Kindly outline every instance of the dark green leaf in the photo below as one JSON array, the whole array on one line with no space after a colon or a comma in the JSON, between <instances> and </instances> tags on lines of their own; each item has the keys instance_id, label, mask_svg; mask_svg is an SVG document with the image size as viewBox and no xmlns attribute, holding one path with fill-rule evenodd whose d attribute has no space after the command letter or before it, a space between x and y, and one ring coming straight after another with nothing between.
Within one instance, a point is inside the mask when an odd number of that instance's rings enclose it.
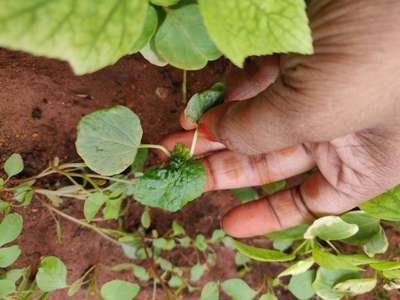
<instances>
[{"instance_id":1,"label":"dark green leaf","mask_svg":"<svg viewBox=\"0 0 400 300\"><path fill-rule=\"evenodd\" d=\"M211 108L222 102L222 98L224 91L224 85L221 83L216 83L209 89L193 95L188 102L184 112L185 117L190 123L197 124L203 114Z\"/></svg>"},{"instance_id":2,"label":"dark green leaf","mask_svg":"<svg viewBox=\"0 0 400 300\"><path fill-rule=\"evenodd\" d=\"M15 176L16 175L23 171L24 167L24 164L22 158L20 154L14 153L7 159L4 165L4 170L8 176L9 177Z\"/></svg>"},{"instance_id":3,"label":"dark green leaf","mask_svg":"<svg viewBox=\"0 0 400 300\"><path fill-rule=\"evenodd\" d=\"M296 296L297 299L306 300L304 299L309 299L314 296L315 292L312 286L315 276L315 271L313 270L309 270L304 272L297 275L292 276L289 282L288 288L291 293Z\"/></svg>"},{"instance_id":4,"label":"dark green leaf","mask_svg":"<svg viewBox=\"0 0 400 300\"><path fill-rule=\"evenodd\" d=\"M237 199L242 203L246 203L255 200L259 198L259 196L257 192L254 188L250 187L246 187L244 188L232 189L230 190L236 199Z\"/></svg>"},{"instance_id":5,"label":"dark green leaf","mask_svg":"<svg viewBox=\"0 0 400 300\"><path fill-rule=\"evenodd\" d=\"M176 4L181 0L150 0L151 3L155 5L169 7L167 6L171 6Z\"/></svg>"},{"instance_id":6,"label":"dark green leaf","mask_svg":"<svg viewBox=\"0 0 400 300\"><path fill-rule=\"evenodd\" d=\"M209 37L205 27L197 4L193 3L179 6L168 11L165 19L159 28L155 36L155 47L159 55L170 64L180 69L193 70L197 70L203 68L209 60L215 60L220 56L220 52Z\"/></svg>"},{"instance_id":7,"label":"dark green leaf","mask_svg":"<svg viewBox=\"0 0 400 300\"><path fill-rule=\"evenodd\" d=\"M122 106L116 106L111 108L98 110L83 117L79 123L76 144L77 151L89 168L98 173L104 175L113 175L121 173L133 163L142 137L142 130L139 118L129 108Z\"/></svg>"},{"instance_id":8,"label":"dark green leaf","mask_svg":"<svg viewBox=\"0 0 400 300\"><path fill-rule=\"evenodd\" d=\"M146 148L140 148L137 153L134 161L132 165L131 166L131 172L132 174L143 173L144 169L144 167L148 154L148 149Z\"/></svg>"},{"instance_id":9,"label":"dark green leaf","mask_svg":"<svg viewBox=\"0 0 400 300\"><path fill-rule=\"evenodd\" d=\"M268 262L289 261L294 260L295 256L287 254L281 252L268 249L258 248L244 244L235 240L234 239L234 244L237 250L241 252L243 254L255 260L259 261Z\"/></svg>"}]
</instances>

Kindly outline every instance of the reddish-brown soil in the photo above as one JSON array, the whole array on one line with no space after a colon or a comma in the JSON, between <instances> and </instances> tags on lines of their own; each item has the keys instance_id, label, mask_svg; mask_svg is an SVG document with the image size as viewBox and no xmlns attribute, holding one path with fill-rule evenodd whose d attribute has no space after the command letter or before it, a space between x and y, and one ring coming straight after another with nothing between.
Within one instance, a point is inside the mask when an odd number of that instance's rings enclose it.
<instances>
[{"instance_id":1,"label":"reddish-brown soil","mask_svg":"<svg viewBox=\"0 0 400 300\"><path fill-rule=\"evenodd\" d=\"M89 75L76 77L66 63L0 49L0 161L4 161L13 152L21 153L25 161L26 167L21 177L27 177L35 174L46 166L49 160L57 156L64 162L78 160L74 145L76 124L84 114L101 108L119 104L126 105L139 115L144 131L143 142L148 143L157 143L164 135L179 130L178 116L183 108L181 97L181 71L169 67L163 68L152 66L139 56L131 56L123 58L115 65ZM57 242L55 225L47 210L34 200L32 205L20 210L24 218L24 231L18 241L23 250L23 255L17 262L19 266L37 265L41 257L47 255L56 255L64 261L68 268L68 279L70 283L78 278L90 267L97 264L99 268L97 274L98 284L117 277L134 280L128 272L122 273L111 272L107 266L127 261L121 250L95 233L64 220L60 219L63 235L62 243ZM215 192L206 195L189 205L178 213L170 214L155 209L151 211L154 227L161 233L167 231L173 219L177 219L187 230L192 237L197 233L209 234L218 227L220 218L226 210L237 203L228 192ZM205 70L189 73L188 86L188 95L205 88L221 78L227 63L221 60L210 64ZM233 257L233 251L217 246L218 264L200 280L200 286L209 280L221 280L237 276ZM265 273L272 275L281 267L268 264L255 266L253 271L245 277L253 288L260 286ZM139 222L142 209L139 205L133 204L125 221L126 230L135 228ZM79 201L66 200L62 207L62 211L82 219L82 205ZM196 262L195 254L176 251L170 257L177 266ZM73 297L67 297L65 292L56 292L49 297L53 300L76 299L84 299L86 291L83 289ZM141 284L142 290L138 299L150 299L152 287ZM279 293L279 299L293 299L288 292ZM186 294L183 299L194 299L199 295L193 296ZM160 289L157 299L164 299ZM399 239L393 236L397 246ZM150 161L156 161L154 155ZM376 299L374 295L367 299Z\"/></svg>"}]
</instances>

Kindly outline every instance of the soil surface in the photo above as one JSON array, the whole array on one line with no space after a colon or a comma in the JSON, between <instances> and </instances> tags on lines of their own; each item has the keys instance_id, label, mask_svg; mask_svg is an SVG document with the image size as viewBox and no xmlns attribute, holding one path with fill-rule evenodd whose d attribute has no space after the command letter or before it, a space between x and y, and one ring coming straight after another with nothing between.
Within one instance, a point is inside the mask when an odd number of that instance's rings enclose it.
<instances>
[{"instance_id":1,"label":"soil surface","mask_svg":"<svg viewBox=\"0 0 400 300\"><path fill-rule=\"evenodd\" d=\"M10 154L17 152L22 154L26 167L21 177L29 177L44 169L50 160L57 155L63 163L78 160L74 144L76 133L76 125L82 116L98 109L119 104L127 106L137 113L141 120L144 131L143 143L157 143L164 135L180 130L178 121L179 115L183 108L181 90L182 72L171 67L159 68L148 63L139 55L125 57L116 64L92 74L78 77L73 74L68 64L59 61L31 56L27 54L0 49L0 161L4 161ZM98 265L97 279L99 285L111 279L120 278L135 281L129 272L116 273L109 270L109 266L128 261L120 249L97 234L60 218L63 236L62 244L57 241L54 221L47 210L36 200L33 204L20 210L24 218L24 232L17 242L22 246L23 255L17 262L17 266L37 265L41 257L47 255L56 255L64 261L68 268L68 282L72 282L81 276L91 266ZM153 222L152 227L162 233L168 230L173 219L178 220L187 230L190 237L202 232L207 236L218 227L221 216L231 207L238 203L229 192L215 192L206 194L200 199L191 203L178 213L171 214L155 209L150 210ZM188 95L206 88L221 79L227 64L224 60L210 63L204 70L188 73ZM199 286L210 280L221 280L237 276L233 251L217 246L218 264L200 280ZM256 264L252 272L246 274L246 280L254 289L261 285L264 274L273 275L283 267L271 264ZM127 230L133 229L139 224L142 207L134 203L130 209L124 225ZM66 200L61 208L66 213L82 219L82 203L78 201ZM196 258L194 254L174 251L170 258L176 265L194 264ZM68 297L64 291L52 293L49 299L53 300L74 299L85 299L86 290L83 289L73 297ZM137 299L151 299L152 286L141 284L142 290ZM295 299L287 292L278 291L278 299ZM395 249L399 243L399 238L394 233L391 237ZM192 296L185 294L183 299L196 299L198 295ZM160 288L156 299L164 299ZM362 299L377 299L375 294ZM116 225L111 222L102 225L111 227ZM156 162L156 157L152 156L150 163ZM395 299L396 295L392 294L390 299Z\"/></svg>"}]
</instances>

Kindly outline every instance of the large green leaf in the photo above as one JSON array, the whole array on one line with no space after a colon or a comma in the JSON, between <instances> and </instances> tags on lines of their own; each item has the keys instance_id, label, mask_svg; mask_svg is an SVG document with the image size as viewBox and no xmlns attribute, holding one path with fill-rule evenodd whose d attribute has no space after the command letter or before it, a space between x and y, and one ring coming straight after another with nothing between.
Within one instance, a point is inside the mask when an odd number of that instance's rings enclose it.
<instances>
[{"instance_id":1,"label":"large green leaf","mask_svg":"<svg viewBox=\"0 0 400 300\"><path fill-rule=\"evenodd\" d=\"M139 117L128 108L123 106L116 106L111 108L99 110L89 114L82 118L79 123L76 144L77 151L89 168L102 175L114 175L120 173L130 166L134 161L138 148L140 144L143 132L141 127Z\"/></svg>"},{"instance_id":2,"label":"large green leaf","mask_svg":"<svg viewBox=\"0 0 400 300\"><path fill-rule=\"evenodd\" d=\"M104 284L101 289L101 296L102 296L104 300L130 300L134 299L140 290L140 287L136 284L121 280L113 280Z\"/></svg>"},{"instance_id":3,"label":"large green leaf","mask_svg":"<svg viewBox=\"0 0 400 300\"><path fill-rule=\"evenodd\" d=\"M353 211L345 214L341 216L341 219L348 223L357 225L359 229L357 233L349 238L342 241L354 245L362 245L368 242L373 236L379 232L380 228L380 223L378 219L369 215L364 212L360 211Z\"/></svg>"},{"instance_id":4,"label":"large green leaf","mask_svg":"<svg viewBox=\"0 0 400 300\"><path fill-rule=\"evenodd\" d=\"M193 95L188 102L184 112L185 118L192 123L197 124L203 114L208 110L222 101L222 97L224 92L224 85L221 83L216 83L209 89Z\"/></svg>"},{"instance_id":5,"label":"large green leaf","mask_svg":"<svg viewBox=\"0 0 400 300\"><path fill-rule=\"evenodd\" d=\"M201 16L198 5L194 3L190 3L185 5L181 5L167 10L166 18L159 28L155 36L155 45L156 51L165 61L174 66L182 69L191 70L195 70L203 68L209 60L216 60L221 54L209 37Z\"/></svg>"},{"instance_id":6,"label":"large green leaf","mask_svg":"<svg viewBox=\"0 0 400 300\"><path fill-rule=\"evenodd\" d=\"M0 14L0 45L14 49L28 51L36 55L42 55L69 61L76 74L82 74L94 71L114 63L122 56L129 53L133 44L141 34L147 12L148 2L141 0L110 0L88 1L64 0L16 0L10 1L2 0Z\"/></svg>"},{"instance_id":7,"label":"large green leaf","mask_svg":"<svg viewBox=\"0 0 400 300\"><path fill-rule=\"evenodd\" d=\"M133 192L134 198L144 205L161 208L170 211L176 211L182 208L189 202L200 196L203 193L207 178L205 172L203 165L197 161L193 160L187 160L187 157L183 157L178 153L174 152L171 162L168 167L159 167L151 169L138 179Z\"/></svg>"},{"instance_id":8,"label":"large green leaf","mask_svg":"<svg viewBox=\"0 0 400 300\"><path fill-rule=\"evenodd\" d=\"M22 231L23 227L23 220L21 216L19 214L13 213L14 214L9 214L5 216L0 225L0 246L13 241L19 236Z\"/></svg>"},{"instance_id":9,"label":"large green leaf","mask_svg":"<svg viewBox=\"0 0 400 300\"><path fill-rule=\"evenodd\" d=\"M0 268L4 268L8 267L14 263L17 260L21 253L21 248L20 250L19 246L13 245L15 246L0 248Z\"/></svg>"},{"instance_id":10,"label":"large green leaf","mask_svg":"<svg viewBox=\"0 0 400 300\"><path fill-rule=\"evenodd\" d=\"M316 246L314 248L312 253L314 261L322 267L326 269L334 271L337 270L341 269L348 270L361 270L357 266L353 265L351 260L346 259L342 259L342 258L343 257L334 255Z\"/></svg>"},{"instance_id":11,"label":"large green leaf","mask_svg":"<svg viewBox=\"0 0 400 300\"><path fill-rule=\"evenodd\" d=\"M280 53L295 52L305 54L310 54L313 52L311 32L308 25L308 21L305 10L305 0L290 0L286 1L278 0L242 0L238 1L226 0L199 0L200 7L204 20L206 26L211 37L219 49L234 63L241 67L245 58L251 55L265 55L275 53Z\"/></svg>"},{"instance_id":12,"label":"large green leaf","mask_svg":"<svg viewBox=\"0 0 400 300\"><path fill-rule=\"evenodd\" d=\"M289 282L288 288L291 293L296 296L297 299L299 299L303 300L311 298L315 293L312 284L314 280L315 276L315 271L313 270L308 270L308 271L292 276Z\"/></svg>"},{"instance_id":13,"label":"large green leaf","mask_svg":"<svg viewBox=\"0 0 400 300\"><path fill-rule=\"evenodd\" d=\"M66 281L67 275L67 270L63 262L58 258L54 256L48 256L43 259L40 264L38 271L36 275L36 282L38 286L42 291L46 292L50 292L54 290L65 288L67 285Z\"/></svg>"},{"instance_id":14,"label":"large green leaf","mask_svg":"<svg viewBox=\"0 0 400 300\"><path fill-rule=\"evenodd\" d=\"M281 262L293 260L296 256L291 255L281 252L268 249L253 247L234 240L234 245L239 252L253 259L258 261L269 262Z\"/></svg>"},{"instance_id":15,"label":"large green leaf","mask_svg":"<svg viewBox=\"0 0 400 300\"><path fill-rule=\"evenodd\" d=\"M323 299L330 300L339 300L348 293L334 290L333 288L337 283L345 281L351 279L355 279L359 278L359 272L355 271L347 270L343 270L331 271L323 268L319 268L317 272L316 278L312 285L312 286L315 291L317 295Z\"/></svg>"},{"instance_id":16,"label":"large green leaf","mask_svg":"<svg viewBox=\"0 0 400 300\"><path fill-rule=\"evenodd\" d=\"M350 224L343 221L340 217L332 216L326 216L328 217L323 217L314 221L312 225L308 228L303 237L307 239L319 238L323 240L340 240L348 238L352 236L358 232L358 226L354 224Z\"/></svg>"},{"instance_id":17,"label":"large green leaf","mask_svg":"<svg viewBox=\"0 0 400 300\"><path fill-rule=\"evenodd\" d=\"M256 293L255 291L248 286L246 282L241 279L231 279L224 281L222 284L222 288L225 293L230 296L234 300L251 300L255 297Z\"/></svg>"},{"instance_id":18,"label":"large green leaf","mask_svg":"<svg viewBox=\"0 0 400 300\"><path fill-rule=\"evenodd\" d=\"M360 205L360 208L368 214L377 218L380 219L392 221L400 221L400 185L399 185L389 191L374 198Z\"/></svg>"}]
</instances>

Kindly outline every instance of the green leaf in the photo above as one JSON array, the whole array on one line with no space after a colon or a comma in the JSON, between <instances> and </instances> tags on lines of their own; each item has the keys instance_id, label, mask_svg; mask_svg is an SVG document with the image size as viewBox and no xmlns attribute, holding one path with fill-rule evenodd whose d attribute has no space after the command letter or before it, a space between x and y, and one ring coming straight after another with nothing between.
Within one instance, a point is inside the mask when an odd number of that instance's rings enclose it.
<instances>
[{"instance_id":1,"label":"green leaf","mask_svg":"<svg viewBox=\"0 0 400 300\"><path fill-rule=\"evenodd\" d=\"M173 66L181 69L190 70L197 70L203 68L209 60L216 60L220 55L219 51L211 40L203 23L198 5L194 3L190 3L186 5L181 5L167 11L166 18L160 26L154 38L155 48L158 54L167 62Z\"/></svg>"},{"instance_id":2,"label":"green leaf","mask_svg":"<svg viewBox=\"0 0 400 300\"><path fill-rule=\"evenodd\" d=\"M286 269L278 275L278 279L280 277L291 275L298 275L303 273L310 269L314 263L314 261L312 257L299 261L293 264Z\"/></svg>"},{"instance_id":3,"label":"green leaf","mask_svg":"<svg viewBox=\"0 0 400 300\"><path fill-rule=\"evenodd\" d=\"M204 235L200 234L199 234L197 235L196 236L194 242L195 247L199 250L203 252L207 250L207 243L205 238Z\"/></svg>"},{"instance_id":4,"label":"green leaf","mask_svg":"<svg viewBox=\"0 0 400 300\"><path fill-rule=\"evenodd\" d=\"M7 214L9 211L11 207L10 203L2 200L0 198L0 214Z\"/></svg>"},{"instance_id":5,"label":"green leaf","mask_svg":"<svg viewBox=\"0 0 400 300\"><path fill-rule=\"evenodd\" d=\"M22 184L16 188L14 196L16 201L20 203L22 203L23 206L29 205L31 203L33 196L33 190L31 185L29 184Z\"/></svg>"},{"instance_id":6,"label":"green leaf","mask_svg":"<svg viewBox=\"0 0 400 300\"><path fill-rule=\"evenodd\" d=\"M259 299L260 300L278 300L278 299L275 295L270 293L265 293L267 294L263 294Z\"/></svg>"},{"instance_id":7,"label":"green leaf","mask_svg":"<svg viewBox=\"0 0 400 300\"><path fill-rule=\"evenodd\" d=\"M5 279L11 280L15 282L16 282L25 274L26 270L27 269L13 269L9 271L8 271L5 276Z\"/></svg>"},{"instance_id":8,"label":"green leaf","mask_svg":"<svg viewBox=\"0 0 400 300\"><path fill-rule=\"evenodd\" d=\"M105 206L103 209L103 216L105 220L116 219L118 219L120 212L121 205L123 198L121 197L122 198L111 199L107 199Z\"/></svg>"},{"instance_id":9,"label":"green leaf","mask_svg":"<svg viewBox=\"0 0 400 300\"><path fill-rule=\"evenodd\" d=\"M281 262L294 260L295 256L293 255L286 254L281 252L268 249L259 248L247 245L242 243L235 240L233 242L236 249L241 253L255 260L265 262Z\"/></svg>"},{"instance_id":10,"label":"green leaf","mask_svg":"<svg viewBox=\"0 0 400 300\"><path fill-rule=\"evenodd\" d=\"M275 240L277 241L273 241L273 248L282 252L286 250L292 246L293 242L292 240Z\"/></svg>"},{"instance_id":11,"label":"green leaf","mask_svg":"<svg viewBox=\"0 0 400 300\"><path fill-rule=\"evenodd\" d=\"M139 117L128 108L123 106L116 106L106 109L98 110L83 117L79 123L76 144L77 152L92 170L102 175L114 175L122 172L134 162L138 147L140 144L143 132L141 127Z\"/></svg>"},{"instance_id":12,"label":"green leaf","mask_svg":"<svg viewBox=\"0 0 400 300\"><path fill-rule=\"evenodd\" d=\"M171 288L179 288L184 285L184 283L180 277L175 275L174 275L169 279L168 284Z\"/></svg>"},{"instance_id":13,"label":"green leaf","mask_svg":"<svg viewBox=\"0 0 400 300\"><path fill-rule=\"evenodd\" d=\"M343 292L350 295L354 296L370 292L374 289L377 283L377 279L375 278L363 278L359 279L350 279L339 283L335 285L333 289L336 291Z\"/></svg>"},{"instance_id":14,"label":"green leaf","mask_svg":"<svg viewBox=\"0 0 400 300\"><path fill-rule=\"evenodd\" d=\"M134 265L133 270L133 275L140 280L144 282L147 282L150 278L150 276L147 270L141 266L137 265Z\"/></svg>"},{"instance_id":15,"label":"green leaf","mask_svg":"<svg viewBox=\"0 0 400 300\"><path fill-rule=\"evenodd\" d=\"M161 67L168 65L168 64L159 54L155 48L154 43L154 37L150 42L145 45L145 47L140 50L141 55L149 62L154 65Z\"/></svg>"},{"instance_id":16,"label":"green leaf","mask_svg":"<svg viewBox=\"0 0 400 300\"><path fill-rule=\"evenodd\" d=\"M192 267L190 271L191 276L190 279L193 284L194 283L198 281L203 275L205 270L205 266L201 264L198 263Z\"/></svg>"},{"instance_id":17,"label":"green leaf","mask_svg":"<svg viewBox=\"0 0 400 300\"><path fill-rule=\"evenodd\" d=\"M254 188L250 187L244 187L246 188L242 188L232 189L230 190L235 198L241 202L242 203L246 203L255 200L259 198L259 196L257 192Z\"/></svg>"},{"instance_id":18,"label":"green leaf","mask_svg":"<svg viewBox=\"0 0 400 300\"><path fill-rule=\"evenodd\" d=\"M155 33L157 29L158 23L158 17L156 9L152 6L150 5L147 10L147 13L144 25L141 33L139 37L134 43L131 49L130 48L130 53L134 53L142 49L151 39Z\"/></svg>"},{"instance_id":19,"label":"green leaf","mask_svg":"<svg viewBox=\"0 0 400 300\"><path fill-rule=\"evenodd\" d=\"M101 296L102 296L104 300L131 300L135 298L138 293L139 293L140 289L139 285L125 281L121 280L113 280L104 284L101 289Z\"/></svg>"},{"instance_id":20,"label":"green leaf","mask_svg":"<svg viewBox=\"0 0 400 300\"><path fill-rule=\"evenodd\" d=\"M131 174L140 173L142 173L144 170L145 161L146 161L148 154L148 149L146 148L139 148L134 161L132 165L131 166Z\"/></svg>"},{"instance_id":21,"label":"green leaf","mask_svg":"<svg viewBox=\"0 0 400 300\"><path fill-rule=\"evenodd\" d=\"M174 212L182 208L189 202L200 196L203 192L207 179L203 165L197 161L192 160L186 161L181 161L177 158L173 159L168 167L156 167L146 172L144 176L139 177L134 189L134 198L144 205L161 208L165 210Z\"/></svg>"},{"instance_id":22,"label":"green leaf","mask_svg":"<svg viewBox=\"0 0 400 300\"><path fill-rule=\"evenodd\" d=\"M238 266L243 266L252 261L251 260L248 256L247 256L239 252L238 251L235 255L235 264Z\"/></svg>"},{"instance_id":23,"label":"green leaf","mask_svg":"<svg viewBox=\"0 0 400 300\"><path fill-rule=\"evenodd\" d=\"M151 219L148 207L145 207L141 216L141 225L146 229L150 227L151 223Z\"/></svg>"},{"instance_id":24,"label":"green leaf","mask_svg":"<svg viewBox=\"0 0 400 300\"><path fill-rule=\"evenodd\" d=\"M219 300L219 288L217 283L212 281L210 281L202 288L201 295L199 300Z\"/></svg>"},{"instance_id":25,"label":"green leaf","mask_svg":"<svg viewBox=\"0 0 400 300\"><path fill-rule=\"evenodd\" d=\"M286 180L281 180L279 181L278 181L263 185L262 186L263 191L268 195L271 195L286 188L287 188L288 184Z\"/></svg>"},{"instance_id":26,"label":"green leaf","mask_svg":"<svg viewBox=\"0 0 400 300\"><path fill-rule=\"evenodd\" d=\"M63 262L58 258L54 256L46 256L41 262L39 266L38 271L36 275L36 282L39 288L44 292L50 292L59 289L65 288L67 285L66 280L67 274L67 270Z\"/></svg>"},{"instance_id":27,"label":"green leaf","mask_svg":"<svg viewBox=\"0 0 400 300\"><path fill-rule=\"evenodd\" d=\"M376 270L380 271L395 270L400 269L400 262L394 261L381 261L383 262L379 262L370 264L370 267Z\"/></svg>"},{"instance_id":28,"label":"green leaf","mask_svg":"<svg viewBox=\"0 0 400 300\"><path fill-rule=\"evenodd\" d=\"M225 236L225 232L224 231L220 229L217 229L213 231L210 241L212 243L217 243L223 240Z\"/></svg>"},{"instance_id":29,"label":"green leaf","mask_svg":"<svg viewBox=\"0 0 400 300\"><path fill-rule=\"evenodd\" d=\"M382 275L386 278L391 280L395 279L396 280L400 279L400 270L398 269L394 270L386 270L382 271Z\"/></svg>"},{"instance_id":30,"label":"green leaf","mask_svg":"<svg viewBox=\"0 0 400 300\"><path fill-rule=\"evenodd\" d=\"M368 264L381 262L380 260L374 259L364 255L360 254L357 254L353 255L338 255L337 257L342 260L346 261L351 264L355 266L364 265Z\"/></svg>"},{"instance_id":31,"label":"green leaf","mask_svg":"<svg viewBox=\"0 0 400 300\"><path fill-rule=\"evenodd\" d=\"M385 193L378 196L360 205L360 208L368 214L377 218L390 221L400 221L400 185L399 185Z\"/></svg>"},{"instance_id":32,"label":"green leaf","mask_svg":"<svg viewBox=\"0 0 400 300\"><path fill-rule=\"evenodd\" d=\"M368 242L373 236L379 232L380 228L380 224L379 220L361 211L353 211L345 214L341 216L341 219L350 224L356 224L359 229L357 233L349 238L342 241L349 244L356 245L362 245Z\"/></svg>"},{"instance_id":33,"label":"green leaf","mask_svg":"<svg viewBox=\"0 0 400 300\"><path fill-rule=\"evenodd\" d=\"M172 224L172 228L173 236L175 236L184 235L185 233L185 229L175 220L173 220Z\"/></svg>"},{"instance_id":34,"label":"green leaf","mask_svg":"<svg viewBox=\"0 0 400 300\"><path fill-rule=\"evenodd\" d=\"M1 190L4 186L4 182L5 183L3 178L0 178L0 188Z\"/></svg>"},{"instance_id":35,"label":"green leaf","mask_svg":"<svg viewBox=\"0 0 400 300\"><path fill-rule=\"evenodd\" d=\"M1 246L8 243L13 241L19 236L22 231L23 227L23 220L22 218L19 214L13 213L5 216L2 221L0 225L0 246Z\"/></svg>"},{"instance_id":36,"label":"green leaf","mask_svg":"<svg viewBox=\"0 0 400 300\"><path fill-rule=\"evenodd\" d=\"M312 225L308 228L303 237L306 239L320 238L320 239L329 241L332 240L340 240L348 238L354 235L358 232L358 226L354 224L350 224L343 221L340 217L332 216L326 216L328 217L323 217L314 221Z\"/></svg>"},{"instance_id":37,"label":"green leaf","mask_svg":"<svg viewBox=\"0 0 400 300\"><path fill-rule=\"evenodd\" d=\"M314 296L315 292L312 285L313 282L315 277L315 271L313 270L308 270L308 271L292 276L289 282L288 289L292 294L296 296L297 299L306 300L304 299L309 299Z\"/></svg>"},{"instance_id":38,"label":"green leaf","mask_svg":"<svg viewBox=\"0 0 400 300\"><path fill-rule=\"evenodd\" d=\"M170 6L177 4L180 0L150 0L151 3L155 5L167 7Z\"/></svg>"},{"instance_id":39,"label":"green leaf","mask_svg":"<svg viewBox=\"0 0 400 300\"><path fill-rule=\"evenodd\" d=\"M225 293L230 296L234 300L251 300L255 297L256 293L255 291L248 286L246 282L245 282L241 279L231 279L224 281L222 284L222 288Z\"/></svg>"},{"instance_id":40,"label":"green leaf","mask_svg":"<svg viewBox=\"0 0 400 300\"><path fill-rule=\"evenodd\" d=\"M190 98L184 111L185 118L190 122L194 124L198 123L202 115L210 109L223 101L224 85L221 83L216 83L209 89L195 94ZM253 189L247 187L247 190L253 190ZM240 190L246 190L245 188L243 189L237 189Z\"/></svg>"},{"instance_id":41,"label":"green leaf","mask_svg":"<svg viewBox=\"0 0 400 300\"><path fill-rule=\"evenodd\" d=\"M191 243L191 238L189 237L185 237L178 239L179 242L182 247L189 247Z\"/></svg>"},{"instance_id":42,"label":"green leaf","mask_svg":"<svg viewBox=\"0 0 400 300\"><path fill-rule=\"evenodd\" d=\"M23 160L20 154L16 153L14 153L8 158L4 164L4 170L8 176L9 177L15 176L16 175L23 171L24 167L24 165ZM0 32L0 36L1 38L1 34ZM1 15L1 11L0 13ZM1 20L0 22L1 24Z\"/></svg>"},{"instance_id":43,"label":"green leaf","mask_svg":"<svg viewBox=\"0 0 400 300\"><path fill-rule=\"evenodd\" d=\"M91 222L92 220L96 215L102 206L107 200L107 196L101 192L95 192L97 193L90 194L88 198L85 200L84 207L84 215L87 221L87 222Z\"/></svg>"},{"instance_id":44,"label":"green leaf","mask_svg":"<svg viewBox=\"0 0 400 300\"><path fill-rule=\"evenodd\" d=\"M153 241L153 246L157 248L169 251L175 248L175 241L172 239L158 238Z\"/></svg>"},{"instance_id":45,"label":"green leaf","mask_svg":"<svg viewBox=\"0 0 400 300\"><path fill-rule=\"evenodd\" d=\"M358 267L353 265L349 260L343 259L339 256L334 255L316 246L315 248L314 246L312 253L314 261L322 267L326 269L334 271L337 270L341 269L348 270L361 270Z\"/></svg>"},{"instance_id":46,"label":"green leaf","mask_svg":"<svg viewBox=\"0 0 400 300\"><path fill-rule=\"evenodd\" d=\"M347 294L346 293L334 290L333 288L337 283L351 279L355 279L359 278L359 272L355 271L347 270L343 270L331 271L323 268L319 268L317 272L316 278L312 285L312 286L315 291L317 295L323 299L332 300L338 300Z\"/></svg>"},{"instance_id":47,"label":"green leaf","mask_svg":"<svg viewBox=\"0 0 400 300\"><path fill-rule=\"evenodd\" d=\"M172 271L173 267L173 265L167 260L161 257L158 257L156 260L157 264L159 264L160 268L163 270L168 272Z\"/></svg>"},{"instance_id":48,"label":"green leaf","mask_svg":"<svg viewBox=\"0 0 400 300\"><path fill-rule=\"evenodd\" d=\"M19 246L13 245L15 246L0 248L0 268L4 268L8 267L14 263L17 260L21 253L21 248L20 250Z\"/></svg>"},{"instance_id":49,"label":"green leaf","mask_svg":"<svg viewBox=\"0 0 400 300\"><path fill-rule=\"evenodd\" d=\"M236 65L242 66L245 58L251 55L268 55L274 53L285 53L292 52L304 54L312 54L313 52L311 32L308 23L307 16L305 10L306 6L304 0L287 1L273 0L269 1L261 0L243 0L239 1L223 0L199 0L200 8L205 24L212 39L220 50Z\"/></svg>"},{"instance_id":50,"label":"green leaf","mask_svg":"<svg viewBox=\"0 0 400 300\"><path fill-rule=\"evenodd\" d=\"M309 226L310 225L304 224L303 224L285 230L273 232L268 235L269 239L274 241L279 240L300 240L304 238L304 235Z\"/></svg>"},{"instance_id":51,"label":"green leaf","mask_svg":"<svg viewBox=\"0 0 400 300\"><path fill-rule=\"evenodd\" d=\"M62 1L37 0L29 1L17 0L3 3L0 15L0 24L2 29L0 33L0 46L13 49L27 51L35 55L45 56L69 61L76 74L80 75L86 73L95 71L101 68L114 63L122 56L129 53L133 42L139 38L145 21L148 5L148 1L136 0L119 0L98 2L66 0Z\"/></svg>"},{"instance_id":52,"label":"green leaf","mask_svg":"<svg viewBox=\"0 0 400 300\"><path fill-rule=\"evenodd\" d=\"M389 246L389 242L388 241L385 233L382 227L380 226L378 232L370 238L370 240L362 246L363 250L368 256L372 257L376 255L377 254L382 254L386 252Z\"/></svg>"},{"instance_id":53,"label":"green leaf","mask_svg":"<svg viewBox=\"0 0 400 300\"><path fill-rule=\"evenodd\" d=\"M0 282L0 297L4 297L10 294L16 290L15 282L13 280L7 279L1 279Z\"/></svg>"}]
</instances>

